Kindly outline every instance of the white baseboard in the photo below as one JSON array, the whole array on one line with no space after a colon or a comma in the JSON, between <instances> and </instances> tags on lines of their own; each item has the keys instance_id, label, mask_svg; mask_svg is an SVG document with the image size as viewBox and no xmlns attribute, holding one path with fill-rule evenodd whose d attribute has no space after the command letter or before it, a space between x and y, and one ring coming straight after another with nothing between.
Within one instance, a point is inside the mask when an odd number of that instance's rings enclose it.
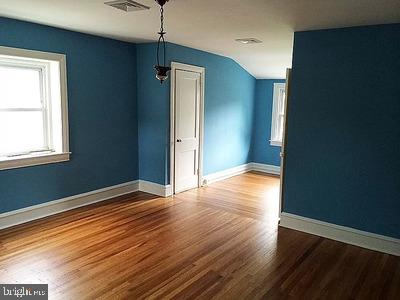
<instances>
[{"instance_id":1,"label":"white baseboard","mask_svg":"<svg viewBox=\"0 0 400 300\"><path fill-rule=\"evenodd\" d=\"M250 171L249 166L249 164L244 164L239 166L228 169L203 176L203 184L209 184L218 181L226 179L246 172Z\"/></svg>"},{"instance_id":2,"label":"white baseboard","mask_svg":"<svg viewBox=\"0 0 400 300\"><path fill-rule=\"evenodd\" d=\"M275 175L280 175L280 167L278 166L264 164L256 163L255 164L254 162L249 164L250 170L255 171L262 172Z\"/></svg>"},{"instance_id":3,"label":"white baseboard","mask_svg":"<svg viewBox=\"0 0 400 300\"><path fill-rule=\"evenodd\" d=\"M141 191L163 197L167 197L172 195L172 189L170 185L165 186L142 180L137 180L135 181L129 182L80 194L40 204L0 214L0 229L9 227L45 217L80 207L94 203L99 202L119 196L137 191Z\"/></svg>"},{"instance_id":4,"label":"white baseboard","mask_svg":"<svg viewBox=\"0 0 400 300\"><path fill-rule=\"evenodd\" d=\"M102 201L122 195L137 191L141 191L163 197L168 197L172 195L172 189L171 185L162 185L147 181L141 180L129 182L85 193L56 200L0 214L0 229L16 225L38 219L83 206ZM209 183L221 180L247 172L252 170L275 174L279 167L250 163L208 175L203 178Z\"/></svg>"},{"instance_id":5,"label":"white baseboard","mask_svg":"<svg viewBox=\"0 0 400 300\"><path fill-rule=\"evenodd\" d=\"M156 195L163 197L168 197L172 195L172 189L171 185L162 185L147 181L141 180L139 180L139 190L148 193Z\"/></svg>"},{"instance_id":6,"label":"white baseboard","mask_svg":"<svg viewBox=\"0 0 400 300\"><path fill-rule=\"evenodd\" d=\"M251 163L245 164L235 167L214 173L203 176L203 184L208 184L229 178L235 176L239 175L246 172L253 171L257 171L275 175L280 175L280 167L265 164L255 163Z\"/></svg>"},{"instance_id":7,"label":"white baseboard","mask_svg":"<svg viewBox=\"0 0 400 300\"><path fill-rule=\"evenodd\" d=\"M0 214L0 229L28 222L37 219L52 215L79 207L102 201L129 193L135 192L139 190L139 180L129 182L80 194L52 201L16 210Z\"/></svg>"},{"instance_id":8,"label":"white baseboard","mask_svg":"<svg viewBox=\"0 0 400 300\"><path fill-rule=\"evenodd\" d=\"M334 224L321 221L300 216L288 213L281 212L280 226L308 233L339 241L369 249L394 255L400 256L400 239L393 238L372 233Z\"/></svg>"}]
</instances>

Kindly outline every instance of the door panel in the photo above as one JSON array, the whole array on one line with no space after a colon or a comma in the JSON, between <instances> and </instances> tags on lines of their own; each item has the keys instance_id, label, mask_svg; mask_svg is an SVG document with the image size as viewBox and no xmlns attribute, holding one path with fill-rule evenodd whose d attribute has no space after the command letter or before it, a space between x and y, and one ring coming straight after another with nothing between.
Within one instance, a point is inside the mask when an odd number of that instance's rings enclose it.
<instances>
[{"instance_id":1,"label":"door panel","mask_svg":"<svg viewBox=\"0 0 400 300\"><path fill-rule=\"evenodd\" d=\"M282 143L280 157L281 155L280 181L280 185L279 206L279 214L281 214L283 209L284 189L284 182L285 158L285 149L287 137L286 131L287 129L287 118L288 104L288 99L290 94L291 74L292 69L287 69L286 76L286 83L285 100L285 104L284 119Z\"/></svg>"},{"instance_id":2,"label":"door panel","mask_svg":"<svg viewBox=\"0 0 400 300\"><path fill-rule=\"evenodd\" d=\"M196 104L197 100L196 94L197 86L197 80L191 78L190 73L188 74L179 74L178 76L180 77L177 82L178 91L177 92L177 99L181 100L177 102L177 124L180 126L177 126L177 137L184 139L192 139L197 137L197 108ZM180 73L185 71L176 71Z\"/></svg>"},{"instance_id":3,"label":"door panel","mask_svg":"<svg viewBox=\"0 0 400 300\"><path fill-rule=\"evenodd\" d=\"M180 70L176 70L175 77L175 154L175 193L198 187L199 147L199 131L200 87L200 73Z\"/></svg>"}]
</instances>

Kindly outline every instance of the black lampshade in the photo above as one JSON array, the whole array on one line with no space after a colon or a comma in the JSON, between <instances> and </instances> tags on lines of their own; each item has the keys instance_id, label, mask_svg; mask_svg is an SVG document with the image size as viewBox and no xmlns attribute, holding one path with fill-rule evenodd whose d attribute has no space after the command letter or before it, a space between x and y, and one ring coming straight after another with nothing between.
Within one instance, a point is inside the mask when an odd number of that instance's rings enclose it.
<instances>
[{"instance_id":1,"label":"black lampshade","mask_svg":"<svg viewBox=\"0 0 400 300\"><path fill-rule=\"evenodd\" d=\"M155 67L154 67L156 71L156 78L160 81L161 85L168 77L168 73L171 69L170 67L166 66L166 44L164 36L166 33L164 30L164 5L168 0L156 0L156 1L160 6L160 31L158 32L159 36L159 38L157 44L157 61ZM162 52L161 56L160 54L160 49Z\"/></svg>"},{"instance_id":2,"label":"black lampshade","mask_svg":"<svg viewBox=\"0 0 400 300\"><path fill-rule=\"evenodd\" d=\"M161 6L162 6L167 2L170 0L156 0L157 3Z\"/></svg>"},{"instance_id":3,"label":"black lampshade","mask_svg":"<svg viewBox=\"0 0 400 300\"><path fill-rule=\"evenodd\" d=\"M158 66L158 65L154 67L156 71L156 77L161 83L168 78L168 76L167 72L171 70L171 68L167 66Z\"/></svg>"}]
</instances>

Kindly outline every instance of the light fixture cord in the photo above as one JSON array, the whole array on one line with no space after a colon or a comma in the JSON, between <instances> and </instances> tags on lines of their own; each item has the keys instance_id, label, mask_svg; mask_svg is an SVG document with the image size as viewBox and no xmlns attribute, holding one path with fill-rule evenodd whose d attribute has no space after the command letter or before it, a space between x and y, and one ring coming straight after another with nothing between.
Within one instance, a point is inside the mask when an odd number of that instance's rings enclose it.
<instances>
[{"instance_id":1,"label":"light fixture cord","mask_svg":"<svg viewBox=\"0 0 400 300\"><path fill-rule=\"evenodd\" d=\"M165 59L166 47L165 43L164 34L167 32L164 32L164 11L163 6L161 6L160 11L160 19L161 23L160 28L160 33L159 31L160 36L158 40L157 49L157 65L160 65L159 60L159 51L160 43L163 43L163 65L165 65Z\"/></svg>"}]
</instances>

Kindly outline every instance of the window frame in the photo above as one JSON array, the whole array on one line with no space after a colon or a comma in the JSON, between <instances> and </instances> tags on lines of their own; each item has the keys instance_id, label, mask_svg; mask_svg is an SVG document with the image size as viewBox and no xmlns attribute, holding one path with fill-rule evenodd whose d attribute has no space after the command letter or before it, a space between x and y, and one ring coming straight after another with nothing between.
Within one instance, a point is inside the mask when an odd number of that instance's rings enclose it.
<instances>
[{"instance_id":1,"label":"window frame","mask_svg":"<svg viewBox=\"0 0 400 300\"><path fill-rule=\"evenodd\" d=\"M3 65L8 65L13 68L23 67L27 68L40 69L41 106L37 111L42 111L43 115L43 121L44 145L43 149L32 149L31 152L25 151L14 155L0 156L0 170L18 168L37 165L67 161L70 159L69 144L68 121L68 106L66 68L66 56L62 54L20 49L0 46L0 59ZM53 144L54 127L58 127L57 145ZM60 107L56 109L51 106L55 99ZM56 88L56 92L51 93L51 88ZM52 112L57 111L57 116L52 116ZM33 108L28 108L27 111L34 111ZM18 111L18 109L10 109L10 111ZM9 109L3 109L4 112Z\"/></svg>"},{"instance_id":2,"label":"window frame","mask_svg":"<svg viewBox=\"0 0 400 300\"><path fill-rule=\"evenodd\" d=\"M272 111L271 126L270 145L273 146L277 146L281 147L282 145L282 140L279 140L279 131L278 133L279 127L279 120L280 114L279 110L280 106L279 103L280 99L283 103L284 106L285 104L285 100L286 94L281 100L280 97L283 89L283 93L286 93L286 83L274 83L273 94L273 102ZM283 114L283 118L285 117ZM284 110L285 112L285 107Z\"/></svg>"}]
</instances>

